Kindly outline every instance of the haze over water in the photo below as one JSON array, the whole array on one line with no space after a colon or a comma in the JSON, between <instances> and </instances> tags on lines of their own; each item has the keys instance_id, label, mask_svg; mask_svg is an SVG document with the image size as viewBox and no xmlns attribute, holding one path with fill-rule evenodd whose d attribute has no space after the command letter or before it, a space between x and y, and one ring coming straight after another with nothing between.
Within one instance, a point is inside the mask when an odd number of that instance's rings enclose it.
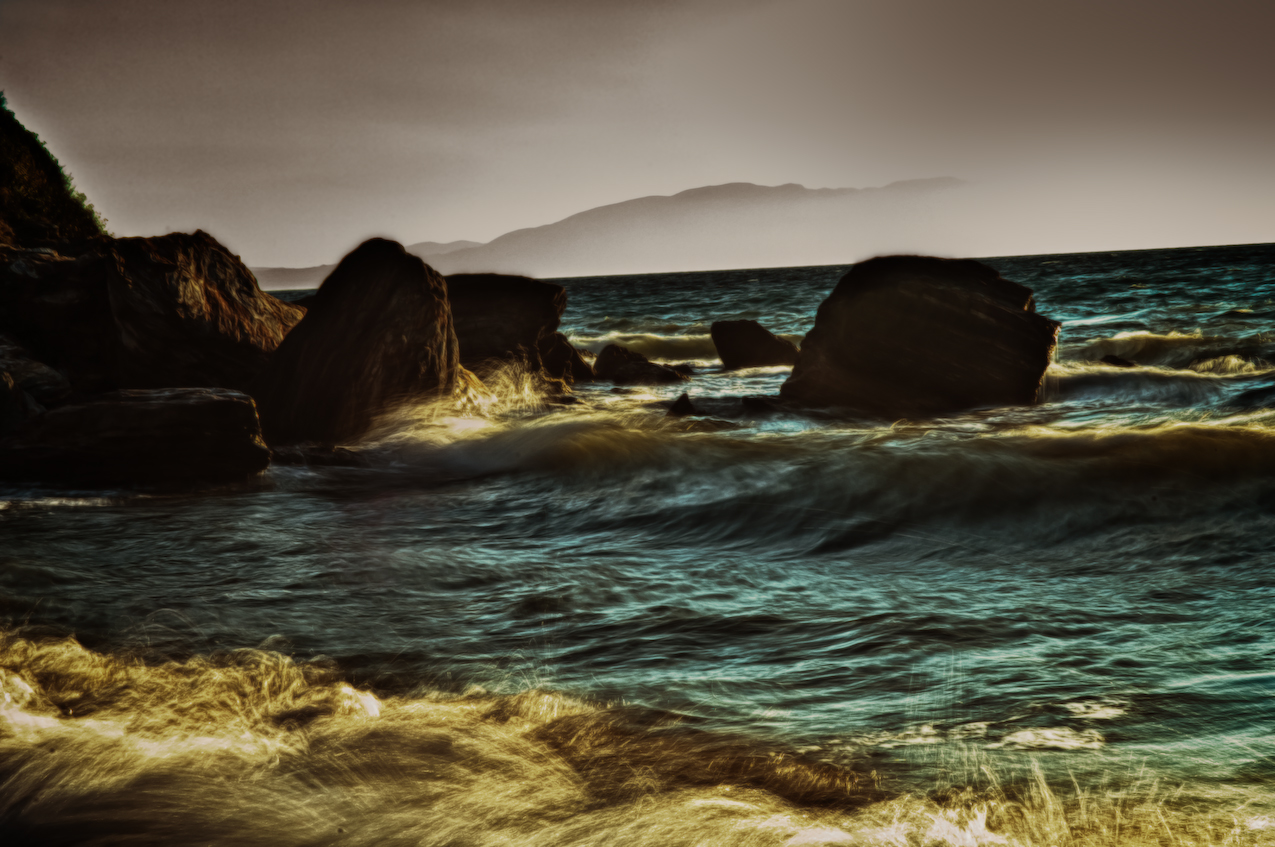
<instances>
[{"instance_id":1,"label":"haze over water","mask_svg":"<svg viewBox=\"0 0 1275 847\"><path fill-rule=\"evenodd\" d=\"M10 623L0 647L0 821L19 843L179 843L190 833L220 844L1275 844L1275 556L1275 418L1260 390L1275 385L1275 250L1262 246L993 259L991 265L1036 291L1037 310L1064 323L1042 405L889 423L816 414L745 412L740 396L777 394L787 368L721 373L707 329L713 320L747 318L799 340L845 266L568 279L563 331L595 352L613 340L660 360L696 363L691 383L662 389L577 385L575 405L545 407L523 373L492 381L501 399L478 414L428 406L403 412L358 446L361 467L272 467L260 483L199 491L0 488L0 607ZM686 389L702 415L666 419L667 402Z\"/></svg>"}]
</instances>

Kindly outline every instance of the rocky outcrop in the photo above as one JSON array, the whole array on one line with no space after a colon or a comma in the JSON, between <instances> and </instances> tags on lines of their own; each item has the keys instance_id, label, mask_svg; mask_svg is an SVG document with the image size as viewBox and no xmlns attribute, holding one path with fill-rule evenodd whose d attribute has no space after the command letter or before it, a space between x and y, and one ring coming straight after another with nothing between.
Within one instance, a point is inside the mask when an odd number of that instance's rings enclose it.
<instances>
[{"instance_id":1,"label":"rocky outcrop","mask_svg":"<svg viewBox=\"0 0 1275 847\"><path fill-rule=\"evenodd\" d=\"M306 442L349 443L367 432L381 414L404 402L432 396L451 396L457 388L458 348L444 279L396 242L372 238L344 258L319 289L305 316L279 346L254 388L267 441L272 445Z\"/></svg>"},{"instance_id":2,"label":"rocky outcrop","mask_svg":"<svg viewBox=\"0 0 1275 847\"><path fill-rule=\"evenodd\" d=\"M567 301L564 287L522 276L495 274L457 274L446 277L448 297L462 365L481 374L495 362L514 359L524 361L534 370L541 366L541 346L556 334Z\"/></svg>"},{"instance_id":3,"label":"rocky outcrop","mask_svg":"<svg viewBox=\"0 0 1275 847\"><path fill-rule=\"evenodd\" d=\"M597 379L611 381L621 385L632 384L662 384L686 381L687 377L671 368L651 362L641 354L615 344L604 347L593 365Z\"/></svg>"},{"instance_id":4,"label":"rocky outcrop","mask_svg":"<svg viewBox=\"0 0 1275 847\"><path fill-rule=\"evenodd\" d=\"M559 331L541 339L539 349L542 366L548 376L570 383L583 382L595 379L594 367L584 357L580 350L571 345L567 337Z\"/></svg>"},{"instance_id":5,"label":"rocky outcrop","mask_svg":"<svg viewBox=\"0 0 1275 847\"><path fill-rule=\"evenodd\" d=\"M42 360L65 370L75 388L88 392L122 388L182 387L195 385L244 389L264 367L269 356L306 311L262 292L247 267L213 238L201 231L150 238L100 239L74 258L49 251L0 251L0 327L17 337Z\"/></svg>"},{"instance_id":6,"label":"rocky outcrop","mask_svg":"<svg viewBox=\"0 0 1275 847\"><path fill-rule=\"evenodd\" d=\"M229 480L253 475L266 467L269 459L252 399L243 393L222 389L128 390L108 393L89 402L65 405L32 419L16 433L0 440L0 477L52 481L75 480L128 482L145 481Z\"/></svg>"},{"instance_id":7,"label":"rocky outcrop","mask_svg":"<svg viewBox=\"0 0 1275 847\"><path fill-rule=\"evenodd\" d=\"M790 341L777 337L753 320L714 321L709 331L725 370L796 364L799 349Z\"/></svg>"},{"instance_id":8,"label":"rocky outcrop","mask_svg":"<svg viewBox=\"0 0 1275 847\"><path fill-rule=\"evenodd\" d=\"M1055 346L1059 323L1035 313L1031 290L1002 278L993 268L972 260L954 260L915 256L892 256L868 260L853 267L819 308L814 328L806 337L792 374L780 390L784 401L808 406L846 407L859 412L886 417L939 414L977 408L1035 403Z\"/></svg>"},{"instance_id":9,"label":"rocky outcrop","mask_svg":"<svg viewBox=\"0 0 1275 847\"><path fill-rule=\"evenodd\" d=\"M684 392L671 404L666 414L667 417L680 417L699 414L697 410L690 399L688 394Z\"/></svg>"}]
</instances>

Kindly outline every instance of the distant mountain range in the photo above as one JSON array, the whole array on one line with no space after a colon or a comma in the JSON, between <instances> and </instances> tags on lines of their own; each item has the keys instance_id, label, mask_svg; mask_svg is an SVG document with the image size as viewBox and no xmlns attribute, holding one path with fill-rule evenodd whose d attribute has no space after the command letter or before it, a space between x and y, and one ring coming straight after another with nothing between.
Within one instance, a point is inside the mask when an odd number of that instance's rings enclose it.
<instances>
[{"instance_id":1,"label":"distant mountain range","mask_svg":"<svg viewBox=\"0 0 1275 847\"><path fill-rule=\"evenodd\" d=\"M953 190L964 183L951 177L896 182L880 188L809 189L793 183L774 187L735 183L691 189L671 196L648 196L587 210L551 224L513 231L488 242L419 242L406 248L443 273L486 272L520 273L538 277L553 277L845 263L863 258L864 245L890 244L891 237L925 214L927 200L937 192ZM264 288L315 288L334 266L301 269L273 268L253 269Z\"/></svg>"}]
</instances>

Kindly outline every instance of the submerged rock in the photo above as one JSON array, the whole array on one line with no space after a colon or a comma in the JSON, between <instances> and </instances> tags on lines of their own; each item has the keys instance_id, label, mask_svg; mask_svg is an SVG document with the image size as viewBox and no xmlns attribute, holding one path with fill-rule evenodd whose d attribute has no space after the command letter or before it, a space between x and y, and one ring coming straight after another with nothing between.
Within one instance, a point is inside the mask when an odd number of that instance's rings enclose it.
<instances>
[{"instance_id":1,"label":"submerged rock","mask_svg":"<svg viewBox=\"0 0 1275 847\"><path fill-rule=\"evenodd\" d=\"M367 432L380 415L406 402L453 395L458 387L459 355L444 278L393 240L371 239L346 256L321 285L305 316L280 345L254 388L267 441L273 445L304 442L349 443Z\"/></svg>"},{"instance_id":2,"label":"submerged rock","mask_svg":"<svg viewBox=\"0 0 1275 847\"><path fill-rule=\"evenodd\" d=\"M686 393L682 393L677 399L669 408L666 416L671 417L679 417L699 414Z\"/></svg>"},{"instance_id":3,"label":"submerged rock","mask_svg":"<svg viewBox=\"0 0 1275 847\"><path fill-rule=\"evenodd\" d=\"M977 408L1036 403L1055 346L1059 323L1034 313L1032 290L1003 278L992 268L976 261L914 256L887 256L854 265L819 308L814 328L806 337L791 375L780 390L782 400L808 406L835 406L886 417L939 414Z\"/></svg>"},{"instance_id":4,"label":"submerged rock","mask_svg":"<svg viewBox=\"0 0 1275 847\"><path fill-rule=\"evenodd\" d=\"M620 384L662 384L685 381L688 377L672 369L649 361L644 355L612 343L602 350L594 364L594 370L598 379L607 380Z\"/></svg>"},{"instance_id":5,"label":"submerged rock","mask_svg":"<svg viewBox=\"0 0 1275 847\"><path fill-rule=\"evenodd\" d=\"M493 360L524 360L533 371L541 367L541 348L556 334L566 302L566 292L562 286L521 276L498 274L455 274L445 278L461 362L464 366L481 374Z\"/></svg>"},{"instance_id":6,"label":"submerged rock","mask_svg":"<svg viewBox=\"0 0 1275 847\"><path fill-rule=\"evenodd\" d=\"M17 433L0 441L0 475L6 477L45 480L170 481L183 480L225 480L246 477L265 469L269 461L269 451L264 443L252 397L226 389L186 388L153 390L126 390L105 394L89 402L65 405L32 419Z\"/></svg>"},{"instance_id":7,"label":"submerged rock","mask_svg":"<svg viewBox=\"0 0 1275 847\"><path fill-rule=\"evenodd\" d=\"M798 348L790 341L777 337L753 320L714 321L709 332L725 369L729 370L795 364L799 354Z\"/></svg>"},{"instance_id":8,"label":"submerged rock","mask_svg":"<svg viewBox=\"0 0 1275 847\"><path fill-rule=\"evenodd\" d=\"M65 370L76 389L92 392L120 388L154 388L198 385L244 389L264 367L269 356L306 310L265 294L243 262L204 231L150 238L98 239L73 258L50 251L0 251L0 327L18 338L40 359Z\"/></svg>"}]
</instances>

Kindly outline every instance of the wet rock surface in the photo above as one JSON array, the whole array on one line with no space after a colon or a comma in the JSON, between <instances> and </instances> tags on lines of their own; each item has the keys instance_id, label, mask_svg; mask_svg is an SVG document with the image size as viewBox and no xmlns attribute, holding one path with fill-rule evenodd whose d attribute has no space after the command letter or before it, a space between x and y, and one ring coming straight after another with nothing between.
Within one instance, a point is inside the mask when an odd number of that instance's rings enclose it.
<instances>
[{"instance_id":1,"label":"wet rock surface","mask_svg":"<svg viewBox=\"0 0 1275 847\"><path fill-rule=\"evenodd\" d=\"M754 320L713 321L709 333L726 370L796 364L799 349L790 341L777 337Z\"/></svg>"},{"instance_id":2,"label":"wet rock surface","mask_svg":"<svg viewBox=\"0 0 1275 847\"><path fill-rule=\"evenodd\" d=\"M454 274L445 279L462 365L481 374L493 360L521 359L534 370L541 366L541 350L556 334L568 298L562 286L522 276L499 274Z\"/></svg>"},{"instance_id":3,"label":"wet rock surface","mask_svg":"<svg viewBox=\"0 0 1275 847\"><path fill-rule=\"evenodd\" d=\"M853 266L819 308L814 327L806 337L793 372L780 391L785 402L814 407L842 407L881 417L940 414L971 409L1036 403L1055 346L1059 323L1035 313L1031 290L1001 277L994 269L975 261L915 256L892 256L873 259Z\"/></svg>"},{"instance_id":4,"label":"wet rock surface","mask_svg":"<svg viewBox=\"0 0 1275 847\"><path fill-rule=\"evenodd\" d=\"M459 355L444 278L396 242L372 238L346 256L318 290L307 313L278 348L252 392L259 405L264 433L271 446L307 442L334 444L347 443L366 433L380 415L403 403L453 394L457 387Z\"/></svg>"},{"instance_id":5,"label":"wet rock surface","mask_svg":"<svg viewBox=\"0 0 1275 847\"><path fill-rule=\"evenodd\" d=\"M686 381L687 376L669 367L650 362L644 355L612 343L604 348L599 354L594 364L594 370L598 379L612 381L619 385L636 384L665 384Z\"/></svg>"}]
</instances>

